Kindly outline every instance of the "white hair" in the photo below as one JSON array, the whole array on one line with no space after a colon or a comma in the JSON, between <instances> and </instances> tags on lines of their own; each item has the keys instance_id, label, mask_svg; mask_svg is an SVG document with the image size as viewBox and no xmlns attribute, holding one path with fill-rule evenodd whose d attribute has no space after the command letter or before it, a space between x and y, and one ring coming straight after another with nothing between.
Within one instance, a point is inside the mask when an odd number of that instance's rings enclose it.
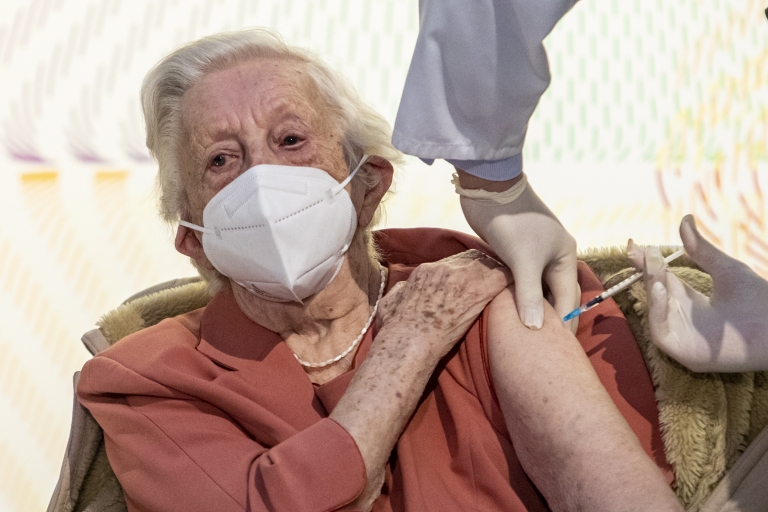
<instances>
[{"instance_id":1,"label":"white hair","mask_svg":"<svg viewBox=\"0 0 768 512\"><path fill-rule=\"evenodd\" d=\"M177 223L181 216L189 212L189 203L184 187L178 158L182 137L181 104L184 93L201 80L206 74L259 58L280 59L302 63L321 96L338 119L345 161L351 172L364 154L382 156L394 164L402 163L402 154L390 143L391 129L386 120L363 101L345 78L308 50L287 45L277 33L266 29L248 29L209 36L183 46L164 58L149 71L142 84L141 99L147 134L146 145L158 165L157 183L161 218L170 223ZM353 187L362 185L367 189L375 186L377 179L363 166L353 180ZM376 255L370 231L379 218L379 211L364 232L372 256ZM221 283L221 275L200 270L202 275L217 289L215 281Z\"/></svg>"}]
</instances>

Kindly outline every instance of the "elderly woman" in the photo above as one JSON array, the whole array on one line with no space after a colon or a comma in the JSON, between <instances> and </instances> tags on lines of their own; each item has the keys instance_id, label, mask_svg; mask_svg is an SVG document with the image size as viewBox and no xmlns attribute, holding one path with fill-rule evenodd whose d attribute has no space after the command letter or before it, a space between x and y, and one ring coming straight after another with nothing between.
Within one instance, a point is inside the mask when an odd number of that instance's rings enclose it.
<instances>
[{"instance_id":1,"label":"elderly woman","mask_svg":"<svg viewBox=\"0 0 768 512\"><path fill-rule=\"evenodd\" d=\"M617 408L627 405L619 394L608 395L580 345L547 305L543 329L531 332L517 319L507 270L483 252L461 250L482 245L469 237L438 231L395 231L375 237L370 231L400 155L390 146L388 126L342 79L309 53L287 46L268 31L245 31L204 38L165 57L148 75L141 90L150 150L158 161L162 214L179 225L175 248L193 260L216 293L208 306L131 335L84 365L77 395L104 429L108 456L132 511L347 510L679 510L663 474L648 455L659 424L628 425ZM647 381L644 398L653 408L653 393ZM590 293L589 276L583 275L582 286Z\"/></svg>"}]
</instances>

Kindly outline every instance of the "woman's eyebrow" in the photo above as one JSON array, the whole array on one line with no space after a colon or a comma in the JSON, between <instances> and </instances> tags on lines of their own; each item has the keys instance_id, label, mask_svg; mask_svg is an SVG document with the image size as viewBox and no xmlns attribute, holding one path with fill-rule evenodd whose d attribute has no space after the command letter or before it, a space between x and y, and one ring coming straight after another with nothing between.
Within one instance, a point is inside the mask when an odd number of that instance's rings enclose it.
<instances>
[{"instance_id":1,"label":"woman's eyebrow","mask_svg":"<svg viewBox=\"0 0 768 512\"><path fill-rule=\"evenodd\" d=\"M197 146L199 149L201 156L204 155L211 150L213 146L225 141L233 141L239 143L239 136L236 131L235 131L230 128L221 126L219 127L211 127L197 137L198 142Z\"/></svg>"},{"instance_id":2,"label":"woman's eyebrow","mask_svg":"<svg viewBox=\"0 0 768 512\"><path fill-rule=\"evenodd\" d=\"M274 118L275 122L281 122L292 121L297 122L302 124L306 124L304 117L294 111L290 106L286 106L281 112L277 112Z\"/></svg>"},{"instance_id":3,"label":"woman's eyebrow","mask_svg":"<svg viewBox=\"0 0 768 512\"><path fill-rule=\"evenodd\" d=\"M269 117L276 121L295 120L303 123L307 116L312 114L314 109L309 109L305 102L303 102L305 109L310 111L302 113L299 111L302 109L297 109L296 101L283 97L276 98L272 98L265 103L264 106Z\"/></svg>"},{"instance_id":4,"label":"woman's eyebrow","mask_svg":"<svg viewBox=\"0 0 768 512\"><path fill-rule=\"evenodd\" d=\"M228 127L216 127L210 130L209 130L207 134L212 142L216 142L227 139L233 139L238 137L236 131Z\"/></svg>"}]
</instances>

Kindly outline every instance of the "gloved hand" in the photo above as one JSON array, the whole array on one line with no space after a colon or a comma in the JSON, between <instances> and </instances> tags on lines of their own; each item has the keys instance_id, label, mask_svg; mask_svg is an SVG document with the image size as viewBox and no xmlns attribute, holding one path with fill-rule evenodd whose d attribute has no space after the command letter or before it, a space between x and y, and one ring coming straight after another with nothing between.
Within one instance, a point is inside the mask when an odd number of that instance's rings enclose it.
<instances>
[{"instance_id":1,"label":"gloved hand","mask_svg":"<svg viewBox=\"0 0 768 512\"><path fill-rule=\"evenodd\" d=\"M690 258L711 275L713 280L713 292L710 299L696 291L668 271L658 248L652 247L644 250L629 243L628 254L637 268L644 269L650 328L653 341L661 350L695 372L734 372L768 370L768 283L745 264L723 253L699 234L692 216L686 215L681 222L680 233L685 249Z\"/></svg>"},{"instance_id":2,"label":"gloved hand","mask_svg":"<svg viewBox=\"0 0 768 512\"><path fill-rule=\"evenodd\" d=\"M515 185L512 195L504 192L495 196L489 192L462 189L455 180L457 191L461 196L461 207L470 226L480 237L490 245L512 272L515 284L515 300L521 320L528 328L539 329L543 322L543 303L542 280L549 286L556 312L562 318L579 305L580 289L577 280L575 239L567 232L552 212L541 200L523 177L523 181ZM578 323L575 319L569 322L569 326L574 333Z\"/></svg>"}]
</instances>

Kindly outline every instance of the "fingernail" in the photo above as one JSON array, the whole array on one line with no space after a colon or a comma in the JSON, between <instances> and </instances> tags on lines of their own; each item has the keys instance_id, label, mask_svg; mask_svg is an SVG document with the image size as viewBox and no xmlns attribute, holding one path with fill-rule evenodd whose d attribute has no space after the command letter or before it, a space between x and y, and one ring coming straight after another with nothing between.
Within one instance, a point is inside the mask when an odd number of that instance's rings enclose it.
<instances>
[{"instance_id":1,"label":"fingernail","mask_svg":"<svg viewBox=\"0 0 768 512\"><path fill-rule=\"evenodd\" d=\"M525 310L523 316L522 320L525 326L531 329L537 330L541 328L543 323L543 311L539 309L530 308Z\"/></svg>"},{"instance_id":2,"label":"fingernail","mask_svg":"<svg viewBox=\"0 0 768 512\"><path fill-rule=\"evenodd\" d=\"M651 288L651 293L653 297L658 298L662 297L665 292L665 288L662 282L656 281L658 282L654 282Z\"/></svg>"},{"instance_id":3,"label":"fingernail","mask_svg":"<svg viewBox=\"0 0 768 512\"><path fill-rule=\"evenodd\" d=\"M697 226L695 220L695 219L692 214L687 214L683 219L694 231L698 233Z\"/></svg>"}]
</instances>

